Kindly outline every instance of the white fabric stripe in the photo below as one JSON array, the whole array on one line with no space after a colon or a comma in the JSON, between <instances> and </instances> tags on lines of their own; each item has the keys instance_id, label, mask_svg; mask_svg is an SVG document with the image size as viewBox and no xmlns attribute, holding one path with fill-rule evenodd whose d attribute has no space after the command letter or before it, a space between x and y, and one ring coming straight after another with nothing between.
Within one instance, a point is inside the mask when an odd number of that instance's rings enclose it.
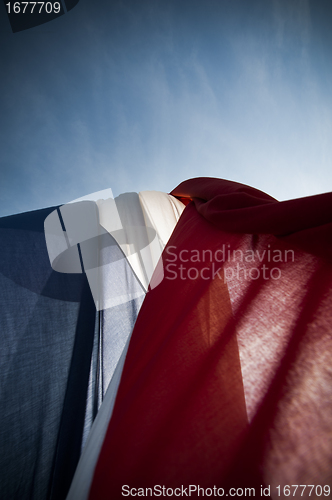
<instances>
[{"instance_id":1,"label":"white fabric stripe","mask_svg":"<svg viewBox=\"0 0 332 500\"><path fill-rule=\"evenodd\" d=\"M183 203L171 195L162 192L152 191L143 191L139 193L139 197L145 221L147 226L151 226L155 229L164 248L170 237L185 207Z\"/></svg>"},{"instance_id":2,"label":"white fabric stripe","mask_svg":"<svg viewBox=\"0 0 332 500\"><path fill-rule=\"evenodd\" d=\"M163 249L172 233L178 220L185 207L182 203L172 196L165 193L153 191L144 191L139 194L140 207L143 212L146 227L151 227L157 232L157 238L153 239L154 244L144 248L143 259L133 259L130 263L136 275L144 278L144 273L149 273L149 280L159 260ZM102 403L88 437L79 462L66 500L87 500L96 465L112 413L129 343L129 337L118 363ZM142 223L137 217L138 207L133 197L122 198L121 203L117 204L122 224L129 226ZM98 203L102 225L107 230L108 225L107 218L107 203ZM127 240L122 249L131 255L136 255L129 253L132 251ZM144 270L142 264L152 265L153 269ZM124 212L127 220L122 220ZM116 233L111 235L116 239ZM127 211L125 201L127 201Z\"/></svg>"},{"instance_id":3,"label":"white fabric stripe","mask_svg":"<svg viewBox=\"0 0 332 500\"><path fill-rule=\"evenodd\" d=\"M130 336L123 350L106 393L102 404L99 410L96 418L93 424L79 462L68 494L66 500L87 500L89 495L90 488L99 455L105 436L112 413L119 384L130 339Z\"/></svg>"}]
</instances>

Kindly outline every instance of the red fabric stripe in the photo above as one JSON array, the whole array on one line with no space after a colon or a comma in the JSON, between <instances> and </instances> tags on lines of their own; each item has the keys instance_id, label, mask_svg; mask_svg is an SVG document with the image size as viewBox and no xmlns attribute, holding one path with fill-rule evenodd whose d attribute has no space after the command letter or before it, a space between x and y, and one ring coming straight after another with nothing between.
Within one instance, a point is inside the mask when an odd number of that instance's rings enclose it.
<instances>
[{"instance_id":1,"label":"red fabric stripe","mask_svg":"<svg viewBox=\"0 0 332 500\"><path fill-rule=\"evenodd\" d=\"M127 484L137 488L162 484L172 487L190 484L210 485L220 481L225 474L247 427L247 422L238 350L227 288L222 280L187 279L182 281L179 275L177 279L164 279L158 287L149 292L139 314L133 334L113 414L97 466L91 491L90 498L120 498L122 485ZM169 243L179 249L195 247L201 251L207 248L218 249L220 244L220 232L197 215L195 208L191 205L187 207ZM199 271L208 264L202 262L196 267Z\"/></svg>"},{"instance_id":2,"label":"red fabric stripe","mask_svg":"<svg viewBox=\"0 0 332 500\"><path fill-rule=\"evenodd\" d=\"M331 251L332 193L281 203L250 187L215 179L194 179L182 184L171 193L176 196L194 198L183 213L163 255L166 276L160 285L148 293L135 325L113 414L97 465L90 493L90 499L122 498L121 485L147 488L158 484L170 487L193 484L205 487L254 487L259 498L261 485L269 485L275 496L277 484L329 484L332 467L332 404L329 396L332 384L330 361L332 353L331 329L332 321L332 286ZM219 251L224 244L231 254L236 249L256 251L255 262L240 260L241 276L234 275L237 263L235 258L219 264L224 268L217 274L218 262L181 262L180 253L186 259L194 249L202 256L204 250ZM280 270L280 279L259 277L248 280L245 273L263 266ZM292 260L273 261L271 256L294 249ZM251 415L250 425L247 420L244 390ZM243 387L241 368L245 376Z\"/></svg>"},{"instance_id":3,"label":"red fabric stripe","mask_svg":"<svg viewBox=\"0 0 332 500\"><path fill-rule=\"evenodd\" d=\"M188 198L193 200L197 210L205 219L224 231L233 233L268 234L284 237L286 242L332 261L332 193L328 193L280 202L260 191L245 185L220 179L202 178L195 178L182 183L170 193L174 196L181 198Z\"/></svg>"}]
</instances>

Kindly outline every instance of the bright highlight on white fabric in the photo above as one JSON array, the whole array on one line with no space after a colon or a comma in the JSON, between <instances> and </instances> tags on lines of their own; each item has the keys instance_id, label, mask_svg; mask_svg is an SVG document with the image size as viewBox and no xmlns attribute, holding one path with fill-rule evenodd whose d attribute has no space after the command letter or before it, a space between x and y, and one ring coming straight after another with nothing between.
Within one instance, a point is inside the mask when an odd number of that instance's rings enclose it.
<instances>
[{"instance_id":1,"label":"bright highlight on white fabric","mask_svg":"<svg viewBox=\"0 0 332 500\"><path fill-rule=\"evenodd\" d=\"M163 267L160 259L163 249L171 234L185 206L173 197L164 193L153 191L142 192L139 196L135 193L125 193L114 199L111 190L105 190L98 193L93 193L90 200L88 196L65 205L51 213L45 220L45 235L50 262L54 270L65 273L86 273L97 311L113 307L143 296L148 289L157 286L163 278ZM127 259L141 286L134 280L129 280L124 290L122 282L115 281L113 288L105 284L105 275L119 274L124 265L122 259ZM110 260L110 254L106 248L115 244L123 251L116 259ZM106 199L98 198L98 194Z\"/></svg>"},{"instance_id":2,"label":"bright highlight on white fabric","mask_svg":"<svg viewBox=\"0 0 332 500\"><path fill-rule=\"evenodd\" d=\"M155 287L163 277L161 255L163 250L175 227L185 207L182 203L172 196L165 193L154 191L145 191L140 193L126 193L111 200L98 200L99 222L103 229L109 232L118 244L132 269L142 285L142 295L147 290L152 278ZM122 351L117 354L118 358L114 371L108 375L111 380L100 408L87 439L68 495L66 500L87 500L95 468L111 416L119 384L130 339L130 335ZM127 284L127 294L132 296L132 284L129 278L122 281L121 285L115 278L119 271L122 260L112 263L114 274L109 266L104 266L101 258L98 274L99 283L98 288L100 297L103 297L103 305L109 310L117 305L115 300L118 287ZM111 217L114 211L114 200L123 230L114 232ZM107 333L107 324L103 329ZM156 274L157 263L161 263L158 267ZM118 333L112 331L112 336ZM124 265L122 273L126 271Z\"/></svg>"},{"instance_id":3,"label":"bright highlight on white fabric","mask_svg":"<svg viewBox=\"0 0 332 500\"><path fill-rule=\"evenodd\" d=\"M184 208L183 204L171 195L156 191L145 191L139 193L138 199L135 193L128 193L119 196L113 200L98 200L100 225L112 235L120 247L145 290L147 289L161 256L163 250ZM122 224L123 232L114 231L112 218L114 209L114 200L116 205ZM154 287L158 284L154 279Z\"/></svg>"}]
</instances>

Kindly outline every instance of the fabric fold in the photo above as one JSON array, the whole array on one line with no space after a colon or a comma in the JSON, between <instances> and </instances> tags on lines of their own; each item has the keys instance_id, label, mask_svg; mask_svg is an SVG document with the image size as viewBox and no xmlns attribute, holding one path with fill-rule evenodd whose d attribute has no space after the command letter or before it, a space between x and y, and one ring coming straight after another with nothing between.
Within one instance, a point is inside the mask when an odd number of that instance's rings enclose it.
<instances>
[{"instance_id":1,"label":"fabric fold","mask_svg":"<svg viewBox=\"0 0 332 500\"><path fill-rule=\"evenodd\" d=\"M147 289L154 271L158 265L163 249L175 226L184 208L183 204L171 196L164 193L153 191L148 191L141 193L127 193L114 198L123 228L123 234L112 233L125 257L121 262L120 272L115 273L115 268L101 268L100 281L105 290L104 295L109 297L109 288L117 290L119 281L128 280L129 275ZM121 377L124 362L132 330L134 325L145 295L145 291L134 301L108 308L100 312L100 342L101 349L96 356L99 361L99 366L98 412L93 423L91 403L87 418L85 444L67 499L87 499L95 467L111 415ZM107 201L98 201L100 219L103 228L107 230L113 223L109 220L113 212L109 212ZM107 253L116 251L115 247L109 247L102 250L101 263L104 259L109 260ZM147 228L151 228L154 232L151 241L146 239L143 231ZM93 372L90 378L90 388L96 383ZM155 281L154 286L158 286L159 281Z\"/></svg>"},{"instance_id":2,"label":"fabric fold","mask_svg":"<svg viewBox=\"0 0 332 500\"><path fill-rule=\"evenodd\" d=\"M112 417L98 461L89 498L120 498L122 485L126 484L135 487L152 487L156 484L164 484L170 487L176 487L196 481L206 486L217 481L226 475L231 461L248 426L239 355L228 292L222 276L214 280L206 280L206 269L213 272L213 264L200 261L195 269L199 273L197 279L182 279L180 275L173 276L174 269L166 266L164 279L157 288L149 291L138 316L129 348ZM192 248L192 241L196 242L196 249L203 252L207 247L217 251L220 241L219 231L197 216L194 206L187 206L164 251L164 265L168 249L172 250L172 259L180 259L180 252L184 249ZM214 444L221 441L223 446L222 450Z\"/></svg>"},{"instance_id":3,"label":"fabric fold","mask_svg":"<svg viewBox=\"0 0 332 500\"><path fill-rule=\"evenodd\" d=\"M170 193L187 205L163 253L164 278L158 287L148 292L134 328L114 408L95 471L89 499L121 498L124 484L129 488L152 488L157 485L173 488L192 484L211 488L252 487L256 498L261 497L261 488L266 486L269 496L278 497L278 484L316 484L329 487L332 467L332 413L331 398L332 376L328 361L332 353L331 331L332 313L331 223L332 193L282 202L250 187L224 180L199 178L184 182Z\"/></svg>"}]
</instances>

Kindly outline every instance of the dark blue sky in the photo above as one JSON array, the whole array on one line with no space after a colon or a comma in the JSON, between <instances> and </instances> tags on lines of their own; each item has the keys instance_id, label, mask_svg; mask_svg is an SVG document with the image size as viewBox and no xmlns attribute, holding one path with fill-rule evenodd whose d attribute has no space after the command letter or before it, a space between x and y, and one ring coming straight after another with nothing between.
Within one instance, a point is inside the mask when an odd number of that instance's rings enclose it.
<instances>
[{"instance_id":1,"label":"dark blue sky","mask_svg":"<svg viewBox=\"0 0 332 500\"><path fill-rule=\"evenodd\" d=\"M152 189L169 191L187 177L213 176L250 184L280 199L304 196L332 190L332 2L325 0L145 0L124 1L81 0L77 6L65 15L51 22L29 30L12 34L3 4L0 10L0 96L0 216L64 203L89 193L110 187L114 193Z\"/></svg>"}]
</instances>

